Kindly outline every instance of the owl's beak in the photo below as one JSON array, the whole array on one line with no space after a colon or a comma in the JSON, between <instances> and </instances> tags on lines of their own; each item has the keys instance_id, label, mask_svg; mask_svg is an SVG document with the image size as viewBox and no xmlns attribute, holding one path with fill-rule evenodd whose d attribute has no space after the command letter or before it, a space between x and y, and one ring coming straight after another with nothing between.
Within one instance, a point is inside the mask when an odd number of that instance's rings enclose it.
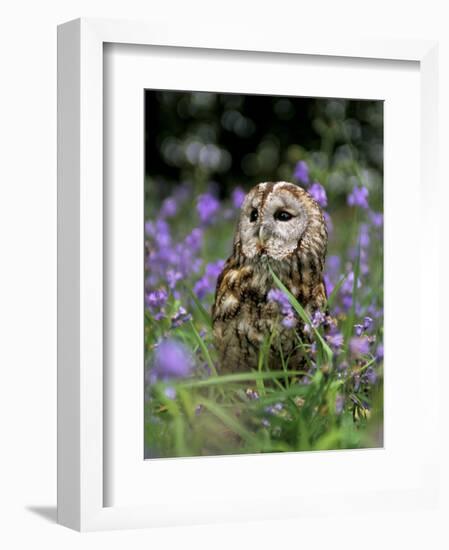
<instances>
[{"instance_id":1,"label":"owl's beak","mask_svg":"<svg viewBox=\"0 0 449 550\"><path fill-rule=\"evenodd\" d=\"M262 224L259 229L258 237L259 237L260 244L263 245L265 244L267 237L267 233Z\"/></svg>"}]
</instances>

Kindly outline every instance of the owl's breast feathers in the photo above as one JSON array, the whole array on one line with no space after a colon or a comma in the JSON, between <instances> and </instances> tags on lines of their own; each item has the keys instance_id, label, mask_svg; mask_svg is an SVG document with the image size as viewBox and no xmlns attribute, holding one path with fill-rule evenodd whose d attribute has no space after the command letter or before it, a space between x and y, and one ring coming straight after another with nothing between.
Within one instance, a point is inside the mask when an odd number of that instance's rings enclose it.
<instances>
[{"instance_id":1,"label":"owl's breast feathers","mask_svg":"<svg viewBox=\"0 0 449 550\"><path fill-rule=\"evenodd\" d=\"M259 349L265 337L276 331L281 340L284 354L289 353L296 345L296 338L292 329L285 328L280 323L280 313L278 304L268 299L267 295L275 285L266 259L248 261L235 251L233 255L227 262L218 280L214 305L212 311L215 342L221 358L221 371L246 370L257 365ZM325 289L322 278L323 260L315 256L306 245L306 250L299 251L290 259L280 262L274 262L270 260L270 264L281 280L306 310L310 312L323 307L326 301ZM301 333L303 324L298 320L295 330Z\"/></svg>"}]
</instances>

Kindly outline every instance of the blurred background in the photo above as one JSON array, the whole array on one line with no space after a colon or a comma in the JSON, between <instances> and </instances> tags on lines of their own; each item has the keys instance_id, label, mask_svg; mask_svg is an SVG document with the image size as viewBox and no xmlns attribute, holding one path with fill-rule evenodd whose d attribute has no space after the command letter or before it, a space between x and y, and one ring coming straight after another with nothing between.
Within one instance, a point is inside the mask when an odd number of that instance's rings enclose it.
<instances>
[{"instance_id":1,"label":"blurred background","mask_svg":"<svg viewBox=\"0 0 449 550\"><path fill-rule=\"evenodd\" d=\"M362 168L364 181L379 209L381 204L383 157L383 102L376 101L228 94L201 92L180 92L147 90L145 94L145 170L147 177L155 181L147 189L148 200L157 201L169 195L173 187L188 180L197 184L213 183L219 199L227 197L237 185L247 188L261 181L292 180L293 165L306 155L316 176L326 175L326 181L321 181L338 201L354 186L355 162Z\"/></svg>"}]
</instances>

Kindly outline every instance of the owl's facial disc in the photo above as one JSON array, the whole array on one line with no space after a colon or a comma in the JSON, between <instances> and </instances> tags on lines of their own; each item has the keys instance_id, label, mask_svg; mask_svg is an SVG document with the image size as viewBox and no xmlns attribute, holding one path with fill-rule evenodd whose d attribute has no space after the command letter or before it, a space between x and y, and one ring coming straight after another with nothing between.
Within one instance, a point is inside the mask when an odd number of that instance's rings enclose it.
<instances>
[{"instance_id":1,"label":"owl's facial disc","mask_svg":"<svg viewBox=\"0 0 449 550\"><path fill-rule=\"evenodd\" d=\"M302 236L307 226L308 216L304 203L298 196L289 189L288 184L281 184L261 184L255 187L248 195L243 204L239 227L239 235L243 253L248 259L256 259L264 257L270 257L277 260L281 260L289 256L295 251Z\"/></svg>"}]
</instances>

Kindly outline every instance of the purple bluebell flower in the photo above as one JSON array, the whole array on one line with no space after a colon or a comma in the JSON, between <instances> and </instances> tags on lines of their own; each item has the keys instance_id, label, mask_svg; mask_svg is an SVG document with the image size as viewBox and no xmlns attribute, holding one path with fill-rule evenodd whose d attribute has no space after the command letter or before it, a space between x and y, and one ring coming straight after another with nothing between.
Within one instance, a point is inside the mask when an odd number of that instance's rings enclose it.
<instances>
[{"instance_id":1,"label":"purple bluebell flower","mask_svg":"<svg viewBox=\"0 0 449 550\"><path fill-rule=\"evenodd\" d=\"M354 325L356 336L361 336L362 334L370 329L373 323L373 319L369 316L365 316L363 322L363 324L358 324Z\"/></svg>"},{"instance_id":2,"label":"purple bluebell flower","mask_svg":"<svg viewBox=\"0 0 449 550\"><path fill-rule=\"evenodd\" d=\"M326 271L324 276L324 280L326 288L327 293L329 296L332 292L339 278L340 270L340 257L336 255L331 255L327 258L326 265Z\"/></svg>"},{"instance_id":3,"label":"purple bluebell flower","mask_svg":"<svg viewBox=\"0 0 449 550\"><path fill-rule=\"evenodd\" d=\"M357 206L366 209L369 207L368 202L368 189L362 186L359 187L355 186L352 191L347 198L347 204L350 206Z\"/></svg>"},{"instance_id":4,"label":"purple bluebell flower","mask_svg":"<svg viewBox=\"0 0 449 550\"><path fill-rule=\"evenodd\" d=\"M301 183L306 184L310 183L309 182L309 170L306 162L301 160L296 164L293 175L294 178Z\"/></svg>"},{"instance_id":5,"label":"purple bluebell flower","mask_svg":"<svg viewBox=\"0 0 449 550\"><path fill-rule=\"evenodd\" d=\"M352 293L353 295L354 277L354 272L350 271L347 275L344 281L341 286L340 290L340 294L341 304L346 312L352 307L353 300ZM361 283L360 278L357 278L357 289L361 288ZM359 314L360 306L357 304L355 309L357 314Z\"/></svg>"},{"instance_id":6,"label":"purple bluebell flower","mask_svg":"<svg viewBox=\"0 0 449 550\"><path fill-rule=\"evenodd\" d=\"M270 423L268 419L264 418L261 420L261 424L266 428L270 427Z\"/></svg>"},{"instance_id":7,"label":"purple bluebell flower","mask_svg":"<svg viewBox=\"0 0 449 550\"><path fill-rule=\"evenodd\" d=\"M323 278L324 279L324 283L326 290L327 295L330 296L332 293L334 289L334 285L331 280L329 275L326 273Z\"/></svg>"},{"instance_id":8,"label":"purple bluebell flower","mask_svg":"<svg viewBox=\"0 0 449 550\"><path fill-rule=\"evenodd\" d=\"M334 226L333 225L332 219L328 212L327 211L323 211L324 220L326 225L327 230L329 235L333 233Z\"/></svg>"},{"instance_id":9,"label":"purple bluebell flower","mask_svg":"<svg viewBox=\"0 0 449 550\"><path fill-rule=\"evenodd\" d=\"M369 257L366 248L360 248L360 273L365 276L368 275L370 269L369 266Z\"/></svg>"},{"instance_id":10,"label":"purple bluebell flower","mask_svg":"<svg viewBox=\"0 0 449 550\"><path fill-rule=\"evenodd\" d=\"M364 375L367 382L372 385L375 384L375 383L377 379L377 375L375 371L372 367L368 367L366 371L365 370L365 375Z\"/></svg>"},{"instance_id":11,"label":"purple bluebell flower","mask_svg":"<svg viewBox=\"0 0 449 550\"><path fill-rule=\"evenodd\" d=\"M146 221L144 225L145 233L147 236L151 236L151 238L154 234L154 224L152 221L148 220L149 221Z\"/></svg>"},{"instance_id":12,"label":"purple bluebell flower","mask_svg":"<svg viewBox=\"0 0 449 550\"><path fill-rule=\"evenodd\" d=\"M176 328L189 321L193 318L192 317L181 305L178 310L172 318L171 320L171 324L172 328Z\"/></svg>"},{"instance_id":13,"label":"purple bluebell flower","mask_svg":"<svg viewBox=\"0 0 449 550\"><path fill-rule=\"evenodd\" d=\"M180 342L172 339L167 339L160 342L155 349L153 365L150 372L150 382L153 383L157 381L167 381L173 379L186 377L191 374L194 364L193 358L188 348Z\"/></svg>"},{"instance_id":14,"label":"purple bluebell flower","mask_svg":"<svg viewBox=\"0 0 449 550\"><path fill-rule=\"evenodd\" d=\"M378 319L382 317L383 315L383 309L378 307L373 301L366 309L366 313L370 315L373 319Z\"/></svg>"},{"instance_id":15,"label":"purple bluebell flower","mask_svg":"<svg viewBox=\"0 0 449 550\"><path fill-rule=\"evenodd\" d=\"M178 210L178 206L176 200L172 197L167 197L162 203L159 215L162 218L169 218L175 216Z\"/></svg>"},{"instance_id":16,"label":"purple bluebell flower","mask_svg":"<svg viewBox=\"0 0 449 550\"><path fill-rule=\"evenodd\" d=\"M203 276L196 282L193 288L193 290L196 295L199 299L203 299L207 294L211 292L211 286L209 280L206 276Z\"/></svg>"},{"instance_id":17,"label":"purple bluebell flower","mask_svg":"<svg viewBox=\"0 0 449 550\"><path fill-rule=\"evenodd\" d=\"M340 257L337 255L330 255L327 259L326 266L330 274L335 276L339 274L341 263Z\"/></svg>"},{"instance_id":18,"label":"purple bluebell flower","mask_svg":"<svg viewBox=\"0 0 449 550\"><path fill-rule=\"evenodd\" d=\"M161 320L165 316L164 307L167 301L168 297L167 291L163 288L152 291L145 294L145 305L147 309L156 320Z\"/></svg>"},{"instance_id":19,"label":"purple bluebell flower","mask_svg":"<svg viewBox=\"0 0 449 550\"><path fill-rule=\"evenodd\" d=\"M281 289L273 288L268 292L267 297L268 301L276 302L280 307L283 314L288 314L291 310L291 305L286 295Z\"/></svg>"},{"instance_id":20,"label":"purple bluebell flower","mask_svg":"<svg viewBox=\"0 0 449 550\"><path fill-rule=\"evenodd\" d=\"M203 242L203 238L204 236L202 228L194 228L189 235L188 234L184 240L184 244L186 248L187 246L191 251L195 253L199 251L202 246Z\"/></svg>"},{"instance_id":21,"label":"purple bluebell flower","mask_svg":"<svg viewBox=\"0 0 449 550\"><path fill-rule=\"evenodd\" d=\"M195 228L184 240L184 241L173 246L169 244L163 246L159 243L155 242L155 246L150 248L146 258L146 267L149 272L146 283L151 287L156 285L158 281L163 281L168 283L170 290L174 289L178 281L198 271L202 263L200 258L196 257L202 245L203 233L201 229Z\"/></svg>"},{"instance_id":22,"label":"purple bluebell flower","mask_svg":"<svg viewBox=\"0 0 449 550\"><path fill-rule=\"evenodd\" d=\"M166 278L168 286L172 291L176 286L177 282L182 279L183 279L183 274L178 271L176 271L172 269L168 269L166 272Z\"/></svg>"},{"instance_id":23,"label":"purple bluebell flower","mask_svg":"<svg viewBox=\"0 0 449 550\"><path fill-rule=\"evenodd\" d=\"M352 307L353 300L352 299L352 295L350 294L343 294L341 297L341 303L343 307L344 310L347 311Z\"/></svg>"},{"instance_id":24,"label":"purple bluebell flower","mask_svg":"<svg viewBox=\"0 0 449 550\"><path fill-rule=\"evenodd\" d=\"M359 238L360 248L362 249L366 249L369 247L370 241L369 228L368 224L364 223L363 223L361 224L360 225Z\"/></svg>"},{"instance_id":25,"label":"purple bluebell flower","mask_svg":"<svg viewBox=\"0 0 449 550\"><path fill-rule=\"evenodd\" d=\"M312 328L312 327L316 329L317 328L323 324L326 320L326 316L322 311L318 310L314 311L311 317L311 327L309 324L305 324L304 328L305 332L310 333Z\"/></svg>"},{"instance_id":26,"label":"purple bluebell flower","mask_svg":"<svg viewBox=\"0 0 449 550\"><path fill-rule=\"evenodd\" d=\"M325 336L326 340L329 344L333 350L338 350L342 347L344 340L343 336L340 331L335 331Z\"/></svg>"},{"instance_id":27,"label":"purple bluebell flower","mask_svg":"<svg viewBox=\"0 0 449 550\"><path fill-rule=\"evenodd\" d=\"M246 396L251 400L255 400L259 398L259 395L257 391L250 388L247 388L245 392Z\"/></svg>"},{"instance_id":28,"label":"purple bluebell flower","mask_svg":"<svg viewBox=\"0 0 449 550\"><path fill-rule=\"evenodd\" d=\"M216 214L220 207L220 203L212 194L206 193L199 196L197 202L197 211L200 219L203 224L209 224L213 222Z\"/></svg>"},{"instance_id":29,"label":"purple bluebell flower","mask_svg":"<svg viewBox=\"0 0 449 550\"><path fill-rule=\"evenodd\" d=\"M321 207L325 208L327 205L327 195L325 190L323 186L318 182L313 182L308 191L310 194Z\"/></svg>"},{"instance_id":30,"label":"purple bluebell flower","mask_svg":"<svg viewBox=\"0 0 449 550\"><path fill-rule=\"evenodd\" d=\"M168 292L163 288L150 292L146 294L146 304L149 309L158 309L164 306L168 298Z\"/></svg>"},{"instance_id":31,"label":"purple bluebell flower","mask_svg":"<svg viewBox=\"0 0 449 550\"><path fill-rule=\"evenodd\" d=\"M271 289L267 295L267 300L278 304L282 315L283 316L282 323L286 328L292 328L296 325L296 320L294 312L292 307L287 297L282 290L278 289Z\"/></svg>"},{"instance_id":32,"label":"purple bluebell flower","mask_svg":"<svg viewBox=\"0 0 449 550\"><path fill-rule=\"evenodd\" d=\"M354 283L354 272L352 271L348 273L348 274L341 286L341 290L340 288L342 294L348 294L352 295ZM361 286L361 282L359 278L358 278L356 286L356 288L360 288Z\"/></svg>"},{"instance_id":33,"label":"purple bluebell flower","mask_svg":"<svg viewBox=\"0 0 449 550\"><path fill-rule=\"evenodd\" d=\"M369 216L371 222L374 227L382 227L384 218L383 213L379 212L370 211Z\"/></svg>"},{"instance_id":34,"label":"purple bluebell flower","mask_svg":"<svg viewBox=\"0 0 449 550\"><path fill-rule=\"evenodd\" d=\"M243 189L239 187L236 187L233 191L231 195L232 205L233 203L234 208L239 209L240 209L243 203L245 197L245 193Z\"/></svg>"},{"instance_id":35,"label":"purple bluebell flower","mask_svg":"<svg viewBox=\"0 0 449 550\"><path fill-rule=\"evenodd\" d=\"M311 322L312 320L312 325L316 328L323 324L325 322L326 318L325 314L321 311L320 310L316 310L312 315Z\"/></svg>"},{"instance_id":36,"label":"purple bluebell flower","mask_svg":"<svg viewBox=\"0 0 449 550\"><path fill-rule=\"evenodd\" d=\"M224 266L224 260L218 260L218 261L207 264L204 274L195 284L193 289L196 295L202 300L206 295L215 291L217 279L221 272Z\"/></svg>"},{"instance_id":37,"label":"purple bluebell flower","mask_svg":"<svg viewBox=\"0 0 449 550\"><path fill-rule=\"evenodd\" d=\"M383 344L379 344L377 347L375 354L375 356L377 361L381 361L384 357L384 348Z\"/></svg>"},{"instance_id":38,"label":"purple bluebell flower","mask_svg":"<svg viewBox=\"0 0 449 550\"><path fill-rule=\"evenodd\" d=\"M159 247L168 247L171 243L171 239L170 228L168 224L165 220L159 219L154 222L148 221L145 224L145 231L147 236L152 238Z\"/></svg>"},{"instance_id":39,"label":"purple bluebell flower","mask_svg":"<svg viewBox=\"0 0 449 550\"><path fill-rule=\"evenodd\" d=\"M174 400L176 397L176 392L175 388L171 386L168 386L164 389L164 393L167 398L171 400Z\"/></svg>"},{"instance_id":40,"label":"purple bluebell flower","mask_svg":"<svg viewBox=\"0 0 449 550\"><path fill-rule=\"evenodd\" d=\"M291 312L283 317L281 324L286 328L291 329L295 327L297 321L293 313L294 312Z\"/></svg>"},{"instance_id":41,"label":"purple bluebell flower","mask_svg":"<svg viewBox=\"0 0 449 550\"><path fill-rule=\"evenodd\" d=\"M145 264L148 274L146 281L147 287L152 288L161 282L168 283L169 288L176 294L174 290L178 281L192 273L197 272L202 262L202 259L196 257L202 246L203 233L200 228L196 228L180 243L172 245L170 232L168 224L163 220L158 219L155 223L147 222L146 227L146 232L150 239Z\"/></svg>"},{"instance_id":42,"label":"purple bluebell flower","mask_svg":"<svg viewBox=\"0 0 449 550\"><path fill-rule=\"evenodd\" d=\"M217 260L217 261L209 263L207 265L205 269L205 273L208 277L213 279L216 280L222 271L224 266L225 262L224 260Z\"/></svg>"},{"instance_id":43,"label":"purple bluebell flower","mask_svg":"<svg viewBox=\"0 0 449 550\"><path fill-rule=\"evenodd\" d=\"M354 357L358 357L362 355L365 355L369 353L369 339L365 336L355 336L357 337L352 337L349 343L349 348L351 353Z\"/></svg>"},{"instance_id":44,"label":"purple bluebell flower","mask_svg":"<svg viewBox=\"0 0 449 550\"><path fill-rule=\"evenodd\" d=\"M266 407L265 408L265 412L269 413L269 414L273 415L283 410L283 404L279 402L273 405L269 405Z\"/></svg>"}]
</instances>

